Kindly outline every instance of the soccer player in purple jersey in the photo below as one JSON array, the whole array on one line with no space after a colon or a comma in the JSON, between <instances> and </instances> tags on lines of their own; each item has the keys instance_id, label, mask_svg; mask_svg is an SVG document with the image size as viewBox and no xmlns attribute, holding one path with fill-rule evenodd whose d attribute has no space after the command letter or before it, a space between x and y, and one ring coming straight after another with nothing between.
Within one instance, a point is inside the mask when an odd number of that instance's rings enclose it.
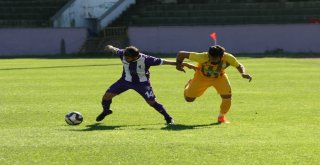
<instances>
[{"instance_id":1,"label":"soccer player in purple jersey","mask_svg":"<svg viewBox=\"0 0 320 165\"><path fill-rule=\"evenodd\" d=\"M110 109L110 105L112 102L112 98L130 89L132 89L139 93L146 101L147 103L157 111L164 116L164 118L169 125L174 124L174 120L167 112L163 105L158 102L157 101L151 86L149 79L150 74L149 69L151 66L164 65L176 65L176 61L170 61L158 58L140 53L136 47L131 46L124 49L120 49L110 45L105 46L105 51L110 51L118 55L123 65L123 72L121 77L118 81L111 85L104 95L102 99L102 103L103 111L96 119L97 122L101 121L108 115L112 114L112 110ZM194 67L193 65L186 63L182 65L193 69Z\"/></svg>"}]
</instances>

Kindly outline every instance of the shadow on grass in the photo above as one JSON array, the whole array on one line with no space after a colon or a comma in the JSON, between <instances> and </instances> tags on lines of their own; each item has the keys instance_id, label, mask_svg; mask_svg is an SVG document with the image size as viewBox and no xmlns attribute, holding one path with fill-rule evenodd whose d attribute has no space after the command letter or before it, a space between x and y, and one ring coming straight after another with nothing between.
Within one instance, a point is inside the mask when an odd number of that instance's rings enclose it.
<instances>
[{"instance_id":1,"label":"shadow on grass","mask_svg":"<svg viewBox=\"0 0 320 165\"><path fill-rule=\"evenodd\" d=\"M118 129L122 127L127 127L125 126L119 126L121 125L117 126L117 125L115 126L101 125L101 123L94 123L96 124L86 125L86 128L84 129L80 129L75 131L92 131L107 130L113 130Z\"/></svg>"},{"instance_id":2,"label":"shadow on grass","mask_svg":"<svg viewBox=\"0 0 320 165\"><path fill-rule=\"evenodd\" d=\"M86 128L85 129L75 130L78 131L93 131L108 130L125 130L123 129L121 128L129 127L133 127L137 126L139 127L143 125L115 125L111 126L107 125L102 125L102 123L94 123L96 124L86 125ZM150 124L153 125L159 125L157 124ZM139 130L141 130L140 128Z\"/></svg>"},{"instance_id":3,"label":"shadow on grass","mask_svg":"<svg viewBox=\"0 0 320 165\"><path fill-rule=\"evenodd\" d=\"M75 129L77 130L72 129L72 131L94 131L113 130L125 130L126 127L132 127L128 129L132 130L133 128L134 127L139 127L139 128L135 128L135 130L159 130L159 128L147 128L145 127L141 128L143 126L147 126L145 125L109 125L103 125L100 123L94 123L96 124L86 125L86 128L82 129ZM220 125L220 123L211 123L211 124L193 125L176 124L174 125L166 125L166 126L161 128L161 130L165 130L180 131L193 129L206 128L213 126ZM158 124L149 124L152 125L160 125Z\"/></svg>"},{"instance_id":4,"label":"shadow on grass","mask_svg":"<svg viewBox=\"0 0 320 165\"><path fill-rule=\"evenodd\" d=\"M181 131L184 130L197 129L206 127L219 125L222 124L217 122L215 123L208 124L196 125L187 125L181 124L167 125L166 127L160 128L163 130Z\"/></svg>"}]
</instances>

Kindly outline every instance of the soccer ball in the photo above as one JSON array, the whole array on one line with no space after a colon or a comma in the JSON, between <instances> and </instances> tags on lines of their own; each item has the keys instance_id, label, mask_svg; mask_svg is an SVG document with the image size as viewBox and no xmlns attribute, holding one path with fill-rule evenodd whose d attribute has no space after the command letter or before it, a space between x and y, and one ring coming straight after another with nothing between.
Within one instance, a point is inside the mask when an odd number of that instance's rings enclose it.
<instances>
[{"instance_id":1,"label":"soccer ball","mask_svg":"<svg viewBox=\"0 0 320 165\"><path fill-rule=\"evenodd\" d=\"M65 120L67 124L72 125L77 125L81 123L82 123L83 119L83 117L81 113L79 112L77 112L73 111L75 112L70 112L65 115Z\"/></svg>"}]
</instances>

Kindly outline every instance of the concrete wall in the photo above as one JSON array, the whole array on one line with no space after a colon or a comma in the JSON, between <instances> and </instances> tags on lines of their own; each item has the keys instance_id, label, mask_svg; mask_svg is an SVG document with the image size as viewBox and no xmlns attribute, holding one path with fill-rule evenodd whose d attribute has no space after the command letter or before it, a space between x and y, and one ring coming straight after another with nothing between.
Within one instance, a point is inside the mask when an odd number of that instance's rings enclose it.
<instances>
[{"instance_id":1,"label":"concrete wall","mask_svg":"<svg viewBox=\"0 0 320 165\"><path fill-rule=\"evenodd\" d=\"M273 51L277 49L281 49L286 52L320 52L320 24L292 24L290 25L254 25L220 26L204 26L156 27L129 27L129 36L131 45L137 46L140 50L157 53L175 53L180 50L193 51L207 51L208 47L214 43L210 36L211 32L216 32L217 36L217 43L225 47L229 52L236 53L263 53L267 51Z\"/></svg>"},{"instance_id":2,"label":"concrete wall","mask_svg":"<svg viewBox=\"0 0 320 165\"><path fill-rule=\"evenodd\" d=\"M29 55L45 55L50 54L52 55L61 53L61 43L63 39L65 43L65 53L77 53L81 48L85 41L87 37L87 30L82 28L67 28L69 29L62 28L58 29L54 28L30 28L32 29L26 28L28 29L0 29L0 56L15 56L20 55L18 56Z\"/></svg>"}]
</instances>

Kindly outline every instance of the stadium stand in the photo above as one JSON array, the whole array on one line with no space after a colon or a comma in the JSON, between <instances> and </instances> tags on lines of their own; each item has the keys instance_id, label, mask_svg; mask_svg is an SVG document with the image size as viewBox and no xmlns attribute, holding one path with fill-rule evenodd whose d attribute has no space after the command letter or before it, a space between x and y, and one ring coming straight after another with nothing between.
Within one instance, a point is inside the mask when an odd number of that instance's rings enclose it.
<instances>
[{"instance_id":1,"label":"stadium stand","mask_svg":"<svg viewBox=\"0 0 320 165\"><path fill-rule=\"evenodd\" d=\"M98 36L89 36L88 38L81 49L80 52L85 53L101 53L106 45L109 44L119 47L123 47L128 45L129 44L128 33L128 29L126 26L122 26L120 27L108 27L101 32Z\"/></svg>"},{"instance_id":2,"label":"stadium stand","mask_svg":"<svg viewBox=\"0 0 320 165\"><path fill-rule=\"evenodd\" d=\"M99 37L92 38L88 40L83 49L92 52L101 51L106 43L108 43L122 47L128 43L128 39L125 39L127 35L126 29L130 26L195 26L218 25L229 25L252 24L283 24L306 23L320 23L320 0L137 0L135 5L130 6L128 10L121 14L119 18L114 21L105 29L100 33ZM110 33L115 35L109 36Z\"/></svg>"},{"instance_id":3,"label":"stadium stand","mask_svg":"<svg viewBox=\"0 0 320 165\"><path fill-rule=\"evenodd\" d=\"M189 26L206 25L222 25L245 24L281 24L304 23L315 21L315 19L320 17L320 1L316 0L255 0L224 0L226 1L218 0L166 0L162 1L156 0L137 0L137 4L133 6L122 15L119 19L114 22L111 26L170 26L185 25Z\"/></svg>"},{"instance_id":4,"label":"stadium stand","mask_svg":"<svg viewBox=\"0 0 320 165\"><path fill-rule=\"evenodd\" d=\"M21 27L51 27L50 19L63 5L70 0L0 0L0 27L2 28Z\"/></svg>"},{"instance_id":5,"label":"stadium stand","mask_svg":"<svg viewBox=\"0 0 320 165\"><path fill-rule=\"evenodd\" d=\"M121 47L128 44L127 30L129 26L195 26L218 25L256 24L282 24L305 23L320 23L320 0L136 0L136 4L131 6L106 28L94 36L90 36L82 48L82 52L100 52L107 43ZM63 6L70 0L0 0L0 28L31 27L51 27L50 18Z\"/></svg>"}]
</instances>

